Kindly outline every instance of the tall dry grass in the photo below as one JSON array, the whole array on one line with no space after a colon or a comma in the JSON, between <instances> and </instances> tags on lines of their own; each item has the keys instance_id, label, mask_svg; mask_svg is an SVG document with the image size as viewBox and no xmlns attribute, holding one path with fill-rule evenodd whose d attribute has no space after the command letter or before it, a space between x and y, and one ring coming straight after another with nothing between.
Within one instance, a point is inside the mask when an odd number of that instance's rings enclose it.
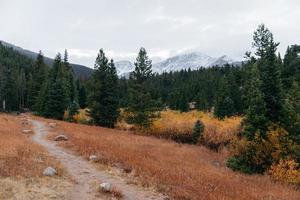
<instances>
[{"instance_id":1,"label":"tall dry grass","mask_svg":"<svg viewBox=\"0 0 300 200\"><path fill-rule=\"evenodd\" d=\"M92 126L82 125L56 121L58 124L58 131L62 131L70 137L68 142L64 143L65 147L73 150L86 157L92 154L97 155L103 164L118 166L126 169L131 168L141 184L148 186L152 186L176 199L182 199L197 200L204 199L208 200L213 199L220 199L224 200L235 199L241 200L264 199L279 199L288 200L299 199L300 193L293 187L273 182L267 176L257 175L245 175L233 172L224 166L225 156L219 153L213 152L203 147L188 145L184 145L165 140L160 140L153 137L140 136L121 131Z\"/></svg>"},{"instance_id":2,"label":"tall dry grass","mask_svg":"<svg viewBox=\"0 0 300 200\"><path fill-rule=\"evenodd\" d=\"M30 139L29 136L22 133L22 129L28 129L31 127L28 125L23 125L18 117L10 115L4 114L0 114L0 177L36 177L41 176L44 169L48 166L56 166L61 173L61 169L59 165L53 158L49 157L45 151L38 145L34 144Z\"/></svg>"},{"instance_id":3,"label":"tall dry grass","mask_svg":"<svg viewBox=\"0 0 300 200\"><path fill-rule=\"evenodd\" d=\"M178 111L168 110L161 112L161 117L154 121L150 131L147 133L155 136L165 138L177 139L183 138L183 140L190 137L192 133L195 122L200 119L203 123L205 127L204 132L204 143L208 146L212 148L216 149L225 144L226 144L235 137L240 128L242 117L232 117L221 120L217 119L210 113L205 113L198 111L193 111L182 113Z\"/></svg>"}]
</instances>

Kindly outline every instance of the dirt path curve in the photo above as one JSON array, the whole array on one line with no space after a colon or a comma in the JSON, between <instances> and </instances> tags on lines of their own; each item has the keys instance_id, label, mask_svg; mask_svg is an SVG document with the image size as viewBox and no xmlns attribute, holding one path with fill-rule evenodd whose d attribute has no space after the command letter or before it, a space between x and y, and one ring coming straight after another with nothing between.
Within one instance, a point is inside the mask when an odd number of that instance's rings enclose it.
<instances>
[{"instance_id":1,"label":"dirt path curve","mask_svg":"<svg viewBox=\"0 0 300 200\"><path fill-rule=\"evenodd\" d=\"M89 162L78 156L73 155L70 151L58 146L53 142L46 140L45 137L48 133L48 128L46 124L42 122L35 120L31 120L33 127L35 133L33 137L33 140L44 147L51 155L55 157L60 161L67 171L74 179L76 183L73 190L67 197L67 199L74 200L88 200L101 199L100 195L96 196L97 192L97 185L95 185L95 182L107 182L113 185L122 192L124 196L123 199L130 200L162 200L166 197L144 189L135 185L131 185L127 184L125 180L121 179L120 177L116 177L104 171L97 170ZM104 196L103 199L107 199Z\"/></svg>"}]
</instances>

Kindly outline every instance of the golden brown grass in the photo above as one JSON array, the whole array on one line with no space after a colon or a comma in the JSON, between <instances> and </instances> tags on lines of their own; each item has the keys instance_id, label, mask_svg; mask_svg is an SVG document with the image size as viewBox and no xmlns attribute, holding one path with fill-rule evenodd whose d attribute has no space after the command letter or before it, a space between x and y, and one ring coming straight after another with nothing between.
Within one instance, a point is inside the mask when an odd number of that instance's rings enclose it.
<instances>
[{"instance_id":1,"label":"golden brown grass","mask_svg":"<svg viewBox=\"0 0 300 200\"><path fill-rule=\"evenodd\" d=\"M240 128L242 117L234 116L236 117L225 118L224 120L220 120L216 118L210 113L206 113L194 110L189 112L182 112L171 110L167 110L160 113L160 118L155 120L150 128L147 132L139 132L139 134L144 134L154 136L161 138L173 139L182 142L189 141L196 121L200 119L203 123L205 127L204 134L203 133L204 140L203 142L208 146L215 149L219 149L223 145L227 143L235 137ZM124 120L120 120L117 125L117 129L124 130L129 130L134 129L133 125L127 124Z\"/></svg>"},{"instance_id":2,"label":"golden brown grass","mask_svg":"<svg viewBox=\"0 0 300 200\"><path fill-rule=\"evenodd\" d=\"M92 154L97 155L103 164L122 166L125 168L132 168L134 174L142 185L147 186L152 186L176 199L189 199L193 200L206 199L221 199L225 200L230 199L246 200L257 199L287 199L285 200L299 199L300 192L291 186L281 184L273 182L268 176L256 175L245 175L233 172L224 166L225 156L219 153L213 152L203 147L177 144L166 140L160 140L156 138L135 135L121 131L91 126L74 124L60 121L55 121L59 124L57 128L69 136L69 142L63 143L66 147L71 149L86 157Z\"/></svg>"},{"instance_id":3,"label":"golden brown grass","mask_svg":"<svg viewBox=\"0 0 300 200\"><path fill-rule=\"evenodd\" d=\"M43 171L46 167L51 166L55 166L58 170L59 174L61 174L61 168L58 163L45 152L40 146L35 144L29 139L29 135L23 134L22 130L26 129L30 129L30 125L22 124L20 117L4 114L0 114L0 177L37 177L42 176Z\"/></svg>"},{"instance_id":4,"label":"golden brown grass","mask_svg":"<svg viewBox=\"0 0 300 200\"><path fill-rule=\"evenodd\" d=\"M200 119L204 123L205 127L205 134L207 138L214 138L215 141L222 141L232 137L232 135L235 135L238 130L240 126L241 121L241 117L233 117L227 118L223 120L216 119L211 113L205 113L198 111L193 111L182 113L178 111L168 110L161 112L161 117L154 121L151 128L153 134L162 134L170 132L175 134L178 133L184 133L191 134L196 121Z\"/></svg>"}]
</instances>

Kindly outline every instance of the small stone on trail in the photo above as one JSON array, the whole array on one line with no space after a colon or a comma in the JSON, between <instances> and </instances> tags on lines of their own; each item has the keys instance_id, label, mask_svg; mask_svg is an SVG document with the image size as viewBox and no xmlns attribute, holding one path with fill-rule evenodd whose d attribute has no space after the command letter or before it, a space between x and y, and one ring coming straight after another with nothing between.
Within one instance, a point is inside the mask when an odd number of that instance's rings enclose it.
<instances>
[{"instance_id":1,"label":"small stone on trail","mask_svg":"<svg viewBox=\"0 0 300 200\"><path fill-rule=\"evenodd\" d=\"M99 190L105 192L111 192L112 186L110 183L101 183L99 186Z\"/></svg>"},{"instance_id":2,"label":"small stone on trail","mask_svg":"<svg viewBox=\"0 0 300 200\"><path fill-rule=\"evenodd\" d=\"M57 173L55 169L51 167L47 167L43 172L43 175L46 176L53 176L57 174Z\"/></svg>"},{"instance_id":3,"label":"small stone on trail","mask_svg":"<svg viewBox=\"0 0 300 200\"><path fill-rule=\"evenodd\" d=\"M68 137L64 135L59 135L55 137L54 140L55 141L67 141L68 139Z\"/></svg>"},{"instance_id":4,"label":"small stone on trail","mask_svg":"<svg viewBox=\"0 0 300 200\"><path fill-rule=\"evenodd\" d=\"M91 155L89 158L90 161L97 162L98 161L98 157L95 155Z\"/></svg>"},{"instance_id":5,"label":"small stone on trail","mask_svg":"<svg viewBox=\"0 0 300 200\"><path fill-rule=\"evenodd\" d=\"M22 132L25 134L33 133L32 132L32 130L23 130Z\"/></svg>"}]
</instances>

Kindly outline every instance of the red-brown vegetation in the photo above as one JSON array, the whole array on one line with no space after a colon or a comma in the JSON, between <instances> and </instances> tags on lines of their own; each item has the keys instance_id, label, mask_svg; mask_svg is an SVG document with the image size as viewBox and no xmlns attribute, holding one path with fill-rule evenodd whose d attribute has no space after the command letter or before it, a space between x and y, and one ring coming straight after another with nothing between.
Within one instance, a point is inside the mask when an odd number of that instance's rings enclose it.
<instances>
[{"instance_id":1,"label":"red-brown vegetation","mask_svg":"<svg viewBox=\"0 0 300 200\"><path fill-rule=\"evenodd\" d=\"M58 125L57 129L68 135L69 141L63 144L64 146L71 149L88 158L92 154L97 155L100 159L100 163L127 168L133 168L132 172L138 179L141 184L145 186L152 186L176 199L190 199L194 200L205 199L237 199L241 200L262 199L299 199L300 193L294 187L274 182L268 176L258 175L245 175L233 172L224 166L225 156L224 154L213 152L201 146L185 145L175 143L170 141L157 139L152 137L134 135L126 132L98 127L56 121Z\"/></svg>"},{"instance_id":2,"label":"red-brown vegetation","mask_svg":"<svg viewBox=\"0 0 300 200\"><path fill-rule=\"evenodd\" d=\"M42 176L43 171L46 167L50 166L54 166L58 169L59 175L61 172L61 168L58 163L45 152L43 148L38 145L33 143L29 137L32 136L22 133L22 129L29 129L30 127L27 121L20 120L20 117L4 114L0 114L0 177L37 177Z\"/></svg>"}]
</instances>

